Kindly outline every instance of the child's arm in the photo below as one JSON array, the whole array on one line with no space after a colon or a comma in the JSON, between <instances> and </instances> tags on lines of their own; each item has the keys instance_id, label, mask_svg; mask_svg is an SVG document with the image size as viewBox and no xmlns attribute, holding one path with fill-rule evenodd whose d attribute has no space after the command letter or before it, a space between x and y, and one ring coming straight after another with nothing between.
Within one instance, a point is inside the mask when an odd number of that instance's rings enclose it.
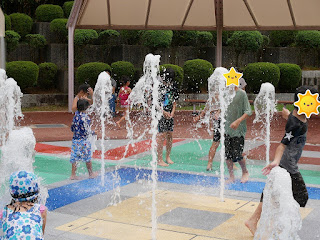
<instances>
[{"instance_id":1,"label":"child's arm","mask_svg":"<svg viewBox=\"0 0 320 240\"><path fill-rule=\"evenodd\" d=\"M263 175L268 175L272 169L273 168L277 166L279 166L280 162L281 159L286 146L282 143L280 143L276 150L274 161L270 163L270 164L263 168L262 171Z\"/></svg>"},{"instance_id":2,"label":"child's arm","mask_svg":"<svg viewBox=\"0 0 320 240\"><path fill-rule=\"evenodd\" d=\"M173 102L173 108L170 115L172 119L174 116L174 115L176 107L176 102Z\"/></svg>"},{"instance_id":3,"label":"child's arm","mask_svg":"<svg viewBox=\"0 0 320 240\"><path fill-rule=\"evenodd\" d=\"M43 222L42 231L43 229L43 235L45 232L46 223L47 215L47 209L45 208L42 212L41 210L41 215Z\"/></svg>"},{"instance_id":4,"label":"child's arm","mask_svg":"<svg viewBox=\"0 0 320 240\"><path fill-rule=\"evenodd\" d=\"M77 102L79 98L76 96L73 101L72 106L72 111L74 114L77 110Z\"/></svg>"},{"instance_id":5,"label":"child's arm","mask_svg":"<svg viewBox=\"0 0 320 240\"><path fill-rule=\"evenodd\" d=\"M235 129L237 129L241 122L248 118L250 116L246 113L243 114L243 115L232 123L231 122L230 128Z\"/></svg>"}]
</instances>

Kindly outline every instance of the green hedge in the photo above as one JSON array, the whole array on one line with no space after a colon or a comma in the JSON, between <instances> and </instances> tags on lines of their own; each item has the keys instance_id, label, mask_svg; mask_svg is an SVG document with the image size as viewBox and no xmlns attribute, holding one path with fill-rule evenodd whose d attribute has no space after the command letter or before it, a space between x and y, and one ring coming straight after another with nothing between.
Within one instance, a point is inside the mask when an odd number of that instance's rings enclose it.
<instances>
[{"instance_id":1,"label":"green hedge","mask_svg":"<svg viewBox=\"0 0 320 240\"><path fill-rule=\"evenodd\" d=\"M160 71L162 72L165 70L163 69L169 68L173 69L175 73L175 81L179 87L182 86L183 82L184 73L183 68L177 65L169 64L164 64L160 66Z\"/></svg>"},{"instance_id":2,"label":"green hedge","mask_svg":"<svg viewBox=\"0 0 320 240\"><path fill-rule=\"evenodd\" d=\"M74 39L74 44L80 46L86 45L92 43L98 38L98 34L95 30L89 29L77 29L75 30Z\"/></svg>"},{"instance_id":3,"label":"green hedge","mask_svg":"<svg viewBox=\"0 0 320 240\"><path fill-rule=\"evenodd\" d=\"M249 90L253 91L254 93L258 93L260 89L261 84L266 82L270 82L271 83L276 87L277 87L279 82L280 76L280 71L279 67L275 64L266 62L259 62L257 63L252 63L248 64L246 68L244 69L243 76L247 83L249 88Z\"/></svg>"},{"instance_id":4,"label":"green hedge","mask_svg":"<svg viewBox=\"0 0 320 240\"><path fill-rule=\"evenodd\" d=\"M14 13L10 15L11 21L11 29L20 34L20 36L24 39L25 36L30 33L32 29L33 23L32 19L28 15L20 13Z\"/></svg>"},{"instance_id":5,"label":"green hedge","mask_svg":"<svg viewBox=\"0 0 320 240\"><path fill-rule=\"evenodd\" d=\"M282 92L286 92L294 90L299 86L301 79L302 75L302 71L300 67L297 65L295 64L281 63L276 65L280 68L280 80L278 86L281 91Z\"/></svg>"},{"instance_id":6,"label":"green hedge","mask_svg":"<svg viewBox=\"0 0 320 240\"><path fill-rule=\"evenodd\" d=\"M262 34L258 31L235 31L229 39L228 41L228 45L230 45L234 47L237 52L241 52L249 50L250 51L257 51L262 46L263 42L263 38Z\"/></svg>"},{"instance_id":7,"label":"green hedge","mask_svg":"<svg viewBox=\"0 0 320 240\"><path fill-rule=\"evenodd\" d=\"M116 39L117 40L119 38L120 34L118 31L114 30L105 30L101 32L100 31L98 38L99 43L102 44L109 45L113 45L117 43Z\"/></svg>"},{"instance_id":8,"label":"green hedge","mask_svg":"<svg viewBox=\"0 0 320 240\"><path fill-rule=\"evenodd\" d=\"M111 64L112 74L114 78L115 79L119 81L120 81L121 77L125 75L126 76L131 77L129 78L133 79L135 73L135 69L134 65L130 62L124 61L118 61Z\"/></svg>"},{"instance_id":9,"label":"green hedge","mask_svg":"<svg viewBox=\"0 0 320 240\"><path fill-rule=\"evenodd\" d=\"M197 39L198 35L197 31L173 31L172 45L177 46L195 46L197 42Z\"/></svg>"},{"instance_id":10,"label":"green hedge","mask_svg":"<svg viewBox=\"0 0 320 240\"><path fill-rule=\"evenodd\" d=\"M12 30L7 30L9 31L5 31L5 37L7 50L10 52L14 50L15 50L19 43L19 41L21 38L21 36L16 32Z\"/></svg>"},{"instance_id":11,"label":"green hedge","mask_svg":"<svg viewBox=\"0 0 320 240\"><path fill-rule=\"evenodd\" d=\"M74 2L75 1L68 1L63 4L63 9L65 17L68 18L71 12Z\"/></svg>"},{"instance_id":12,"label":"green hedge","mask_svg":"<svg viewBox=\"0 0 320 240\"><path fill-rule=\"evenodd\" d=\"M89 63L86 63L79 66L76 72L76 80L78 84L83 84L81 83L87 82L92 87L94 87L96 83L98 76L100 73L106 70L110 70L111 72L111 68L108 64L100 62L93 62Z\"/></svg>"},{"instance_id":13,"label":"green hedge","mask_svg":"<svg viewBox=\"0 0 320 240\"><path fill-rule=\"evenodd\" d=\"M263 39L262 46L263 48L267 47L270 43L270 38L268 36L264 35L262 35Z\"/></svg>"},{"instance_id":14,"label":"green hedge","mask_svg":"<svg viewBox=\"0 0 320 240\"><path fill-rule=\"evenodd\" d=\"M143 31L139 30L121 30L120 33L120 35L122 39L125 44L134 45L138 44L140 42L140 38Z\"/></svg>"},{"instance_id":15,"label":"green hedge","mask_svg":"<svg viewBox=\"0 0 320 240\"><path fill-rule=\"evenodd\" d=\"M296 36L295 40L295 44L300 47L307 48L320 48L320 31L312 30L308 31L299 31Z\"/></svg>"},{"instance_id":16,"label":"green hedge","mask_svg":"<svg viewBox=\"0 0 320 240\"><path fill-rule=\"evenodd\" d=\"M213 44L213 36L211 32L205 31L197 31L197 45L201 47L204 46L212 46Z\"/></svg>"},{"instance_id":17,"label":"green hedge","mask_svg":"<svg viewBox=\"0 0 320 240\"><path fill-rule=\"evenodd\" d=\"M55 19L62 18L64 17L64 13L62 8L58 5L48 4L44 4L37 7L35 12L36 20L39 22L50 22Z\"/></svg>"},{"instance_id":18,"label":"green hedge","mask_svg":"<svg viewBox=\"0 0 320 240\"><path fill-rule=\"evenodd\" d=\"M47 43L47 42L44 36L40 34L30 34L26 35L26 41L31 48L39 49L44 48Z\"/></svg>"},{"instance_id":19,"label":"green hedge","mask_svg":"<svg viewBox=\"0 0 320 240\"><path fill-rule=\"evenodd\" d=\"M222 34L222 44L223 46L227 46L228 45L228 41L231 36L232 36L234 31L223 31ZM213 37L213 44L216 45L217 43L217 32L215 31L210 32L212 33Z\"/></svg>"},{"instance_id":20,"label":"green hedge","mask_svg":"<svg viewBox=\"0 0 320 240\"><path fill-rule=\"evenodd\" d=\"M67 40L68 32L68 28L67 30L66 26L68 19L60 18L62 19L54 19L50 24L50 31L56 34L56 35L61 42L66 42Z\"/></svg>"},{"instance_id":21,"label":"green hedge","mask_svg":"<svg viewBox=\"0 0 320 240\"><path fill-rule=\"evenodd\" d=\"M189 92L193 92L194 93L200 90L201 91L206 91L207 89L207 81L210 76L213 72L213 67L211 63L205 60L199 59L195 59L193 60L189 60L185 62L183 67L184 73L183 87Z\"/></svg>"},{"instance_id":22,"label":"green hedge","mask_svg":"<svg viewBox=\"0 0 320 240\"><path fill-rule=\"evenodd\" d=\"M148 31L144 31L141 37L142 42L144 46L155 48L166 48L170 46L172 41L173 32L170 30L146 30Z\"/></svg>"},{"instance_id":23,"label":"green hedge","mask_svg":"<svg viewBox=\"0 0 320 240\"><path fill-rule=\"evenodd\" d=\"M55 86L55 84L57 77L58 68L56 64L50 62L47 62L39 64L39 76L37 85L41 88L45 89L49 89Z\"/></svg>"},{"instance_id":24,"label":"green hedge","mask_svg":"<svg viewBox=\"0 0 320 240\"><path fill-rule=\"evenodd\" d=\"M11 30L11 20L10 16L9 16L6 14L4 14L5 18L5 30Z\"/></svg>"},{"instance_id":25,"label":"green hedge","mask_svg":"<svg viewBox=\"0 0 320 240\"><path fill-rule=\"evenodd\" d=\"M282 31L278 30L280 31L271 31L269 35L270 39L270 44L275 47L286 47L291 45L294 43L296 34L297 34L297 31L290 30L286 31Z\"/></svg>"},{"instance_id":26,"label":"green hedge","mask_svg":"<svg viewBox=\"0 0 320 240\"><path fill-rule=\"evenodd\" d=\"M15 61L7 63L6 67L7 75L15 80L22 90L26 89L26 88L35 86L37 82L39 74L39 69L38 65L30 61Z\"/></svg>"}]
</instances>

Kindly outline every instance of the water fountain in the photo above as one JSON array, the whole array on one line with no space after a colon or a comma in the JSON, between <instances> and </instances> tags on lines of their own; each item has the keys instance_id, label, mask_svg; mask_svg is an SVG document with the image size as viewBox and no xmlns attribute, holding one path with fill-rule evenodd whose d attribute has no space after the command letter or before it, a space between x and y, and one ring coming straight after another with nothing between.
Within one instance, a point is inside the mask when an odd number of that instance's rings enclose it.
<instances>
[{"instance_id":1,"label":"water fountain","mask_svg":"<svg viewBox=\"0 0 320 240\"><path fill-rule=\"evenodd\" d=\"M275 90L274 86L270 83L262 83L259 93L254 101L255 115L254 123L262 123L265 127L260 134L261 136L265 136L265 139L264 139L266 147L266 160L267 164L269 164L270 146L270 122L273 115L276 110Z\"/></svg>"},{"instance_id":2,"label":"water fountain","mask_svg":"<svg viewBox=\"0 0 320 240\"><path fill-rule=\"evenodd\" d=\"M103 72L99 74L97 82L95 86L93 97L93 103L91 107L88 112L90 112L89 113L94 111L98 117L101 127L101 179L101 183L102 187L104 185L105 165L104 158L105 148L104 144L105 134L105 128L106 120L108 120L112 117L110 113L109 105L109 101L112 96L112 87L111 83L110 76L107 72Z\"/></svg>"},{"instance_id":3,"label":"water fountain","mask_svg":"<svg viewBox=\"0 0 320 240\"><path fill-rule=\"evenodd\" d=\"M299 209L300 207L293 197L292 188L292 184L290 174L284 169L280 167L273 168L268 177L264 191L263 207L259 225L254 237L255 240L267 240L271 239L288 240L300 240L298 233L302 226L302 222Z\"/></svg>"}]
</instances>

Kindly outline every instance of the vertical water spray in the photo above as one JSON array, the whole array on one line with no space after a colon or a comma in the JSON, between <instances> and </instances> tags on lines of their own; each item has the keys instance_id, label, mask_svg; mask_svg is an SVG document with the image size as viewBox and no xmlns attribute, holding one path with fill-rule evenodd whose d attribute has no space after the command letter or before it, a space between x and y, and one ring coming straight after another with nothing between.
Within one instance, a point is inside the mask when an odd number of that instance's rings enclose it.
<instances>
[{"instance_id":1,"label":"vertical water spray","mask_svg":"<svg viewBox=\"0 0 320 240\"><path fill-rule=\"evenodd\" d=\"M275 95L275 90L274 86L270 83L262 83L259 93L254 101L255 115L254 123L265 123L265 135L266 155L266 159L267 165L269 164L270 148L270 122L273 115L276 110L275 108L276 104ZM264 135L262 131L261 135Z\"/></svg>"},{"instance_id":2,"label":"vertical water spray","mask_svg":"<svg viewBox=\"0 0 320 240\"><path fill-rule=\"evenodd\" d=\"M106 120L110 119L111 117L109 106L109 101L112 96L112 87L110 77L108 73L104 72L103 72L99 74L97 82L95 86L93 97L93 104L90 110L88 111L94 111L98 115L101 126L101 184L103 187L104 183L105 168L104 159L105 148L104 144L105 132L105 128Z\"/></svg>"}]
</instances>

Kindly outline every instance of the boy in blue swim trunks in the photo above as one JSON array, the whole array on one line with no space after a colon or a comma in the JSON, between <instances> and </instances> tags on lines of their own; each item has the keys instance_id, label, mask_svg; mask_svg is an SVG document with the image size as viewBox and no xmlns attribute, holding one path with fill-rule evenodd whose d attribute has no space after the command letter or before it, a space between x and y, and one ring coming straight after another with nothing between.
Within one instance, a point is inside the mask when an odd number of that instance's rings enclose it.
<instances>
[{"instance_id":1,"label":"boy in blue swim trunks","mask_svg":"<svg viewBox=\"0 0 320 240\"><path fill-rule=\"evenodd\" d=\"M79 161L85 162L89 174L89 178L95 178L97 175L97 173L93 173L92 169L91 156L91 143L89 137L91 133L90 122L91 122L89 117L85 111L89 106L89 102L84 99L79 99L77 102L77 110L73 119L71 127L71 131L74 133L72 141L71 154L70 161L72 165L72 170L70 180L76 180L78 179L76 175L77 165Z\"/></svg>"}]
</instances>

